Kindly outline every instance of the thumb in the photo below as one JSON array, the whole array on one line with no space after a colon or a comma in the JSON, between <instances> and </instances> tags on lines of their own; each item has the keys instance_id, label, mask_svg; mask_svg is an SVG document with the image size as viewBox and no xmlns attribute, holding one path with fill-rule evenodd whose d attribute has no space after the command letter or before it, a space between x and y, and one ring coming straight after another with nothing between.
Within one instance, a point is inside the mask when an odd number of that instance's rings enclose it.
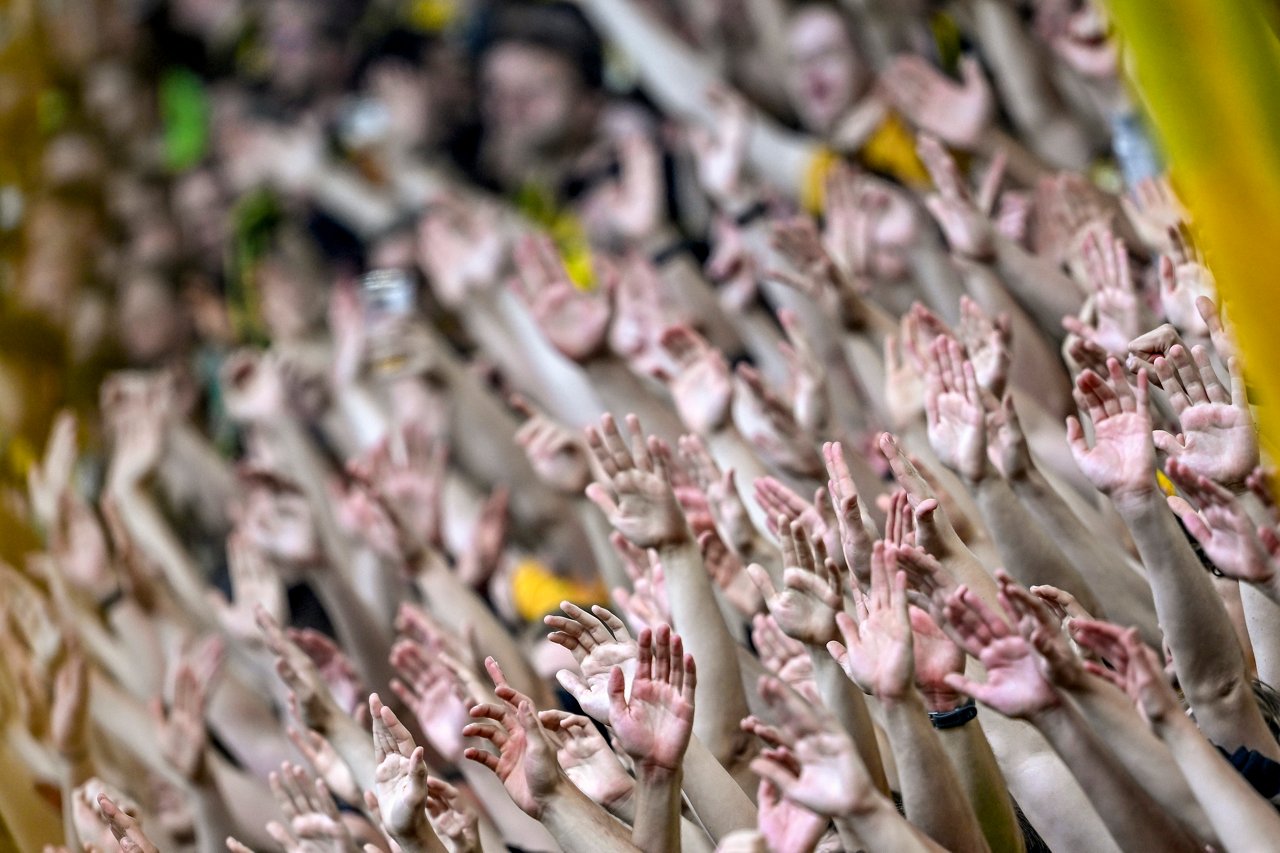
<instances>
[{"instance_id":1,"label":"thumb","mask_svg":"<svg viewBox=\"0 0 1280 853\"><path fill-rule=\"evenodd\" d=\"M621 666L615 666L610 672L607 686L607 690L610 707L610 719L617 719L626 714L625 679Z\"/></svg>"}]
</instances>

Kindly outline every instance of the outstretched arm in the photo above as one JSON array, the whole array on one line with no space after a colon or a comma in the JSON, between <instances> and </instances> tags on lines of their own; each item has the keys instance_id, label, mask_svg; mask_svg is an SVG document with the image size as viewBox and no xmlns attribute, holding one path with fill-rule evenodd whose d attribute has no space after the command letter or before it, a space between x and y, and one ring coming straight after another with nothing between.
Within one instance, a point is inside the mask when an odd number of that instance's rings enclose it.
<instances>
[{"instance_id":1,"label":"outstretched arm","mask_svg":"<svg viewBox=\"0 0 1280 853\"><path fill-rule=\"evenodd\" d=\"M1171 650L1180 683L1203 732L1214 742L1231 751L1242 745L1275 759L1280 758L1280 747L1271 735L1254 698L1241 647L1207 571L1201 565L1167 506L1154 478L1155 455L1147 397L1147 374L1138 372L1135 395L1116 359L1108 360L1108 380L1087 369L1077 380L1076 400L1094 422L1094 446L1086 443L1081 425L1074 417L1068 421L1068 438L1078 465L1095 486L1110 496L1132 536L1152 584L1159 621ZM1245 394L1242 376L1233 376L1233 393Z\"/></svg>"},{"instance_id":2,"label":"outstretched arm","mask_svg":"<svg viewBox=\"0 0 1280 853\"><path fill-rule=\"evenodd\" d=\"M600 428L590 427L587 431L588 444L603 478L588 487L588 494L620 533L638 547L656 549L665 571L673 618L694 658L717 661L698 683L699 713L694 730L704 745L732 771L740 763L745 740L737 724L748 712L738 664L736 644L724 621L698 547L672 491L662 454L657 451L656 438L645 438L637 418L627 417L628 438L624 437L611 415L603 416Z\"/></svg>"}]
</instances>

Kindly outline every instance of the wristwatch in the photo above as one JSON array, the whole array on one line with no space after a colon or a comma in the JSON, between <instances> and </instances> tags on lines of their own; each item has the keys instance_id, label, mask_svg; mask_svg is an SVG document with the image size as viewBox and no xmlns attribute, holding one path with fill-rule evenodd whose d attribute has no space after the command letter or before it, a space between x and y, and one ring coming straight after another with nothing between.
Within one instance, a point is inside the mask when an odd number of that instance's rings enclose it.
<instances>
[{"instance_id":1,"label":"wristwatch","mask_svg":"<svg viewBox=\"0 0 1280 853\"><path fill-rule=\"evenodd\" d=\"M939 730L959 727L966 724L977 716L977 708L974 700L971 696L963 704L956 708L948 711L934 712L929 712L930 721L934 728Z\"/></svg>"}]
</instances>

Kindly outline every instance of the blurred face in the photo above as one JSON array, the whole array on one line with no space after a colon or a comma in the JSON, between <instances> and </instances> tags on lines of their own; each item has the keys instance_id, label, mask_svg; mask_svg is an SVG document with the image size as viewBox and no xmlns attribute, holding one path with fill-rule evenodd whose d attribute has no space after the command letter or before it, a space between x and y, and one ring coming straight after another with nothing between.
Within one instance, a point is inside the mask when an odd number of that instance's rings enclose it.
<instances>
[{"instance_id":1,"label":"blurred face","mask_svg":"<svg viewBox=\"0 0 1280 853\"><path fill-rule=\"evenodd\" d=\"M251 543L264 554L286 566L297 566L313 561L319 554L318 541L311 514L305 498L295 492L259 486L251 489L245 502L241 528Z\"/></svg>"},{"instance_id":2,"label":"blurred face","mask_svg":"<svg viewBox=\"0 0 1280 853\"><path fill-rule=\"evenodd\" d=\"M916 211L907 195L896 187L886 182L876 181L877 185L885 191L888 201L872 227L872 247L870 260L873 275L880 280L895 281L904 278L908 271L906 253L918 234L918 222Z\"/></svg>"},{"instance_id":3,"label":"blurred face","mask_svg":"<svg viewBox=\"0 0 1280 853\"><path fill-rule=\"evenodd\" d=\"M1110 37L1108 21L1103 10L1091 0L1054 0L1042 4L1037 10L1036 24L1043 37L1049 41L1055 53L1068 65L1083 76L1103 80L1114 78L1118 74L1119 55L1115 40Z\"/></svg>"},{"instance_id":4,"label":"blurred face","mask_svg":"<svg viewBox=\"0 0 1280 853\"><path fill-rule=\"evenodd\" d=\"M519 148L535 152L550 150L562 145L573 130L584 93L573 69L562 59L547 51L516 43L505 43L496 47L485 56L482 72L481 109L487 125L505 141Z\"/></svg>"},{"instance_id":5,"label":"blurred face","mask_svg":"<svg viewBox=\"0 0 1280 853\"><path fill-rule=\"evenodd\" d=\"M151 276L139 276L129 281L121 295L118 310L121 341L131 362L143 364L154 363L170 352L177 343L179 336L179 304L163 281Z\"/></svg>"},{"instance_id":6,"label":"blurred face","mask_svg":"<svg viewBox=\"0 0 1280 853\"><path fill-rule=\"evenodd\" d=\"M820 134L828 133L835 124L854 104L864 85L865 72L843 21L834 11L823 7L813 6L803 8L792 17L787 35L788 59L785 81L792 106L805 129Z\"/></svg>"}]
</instances>

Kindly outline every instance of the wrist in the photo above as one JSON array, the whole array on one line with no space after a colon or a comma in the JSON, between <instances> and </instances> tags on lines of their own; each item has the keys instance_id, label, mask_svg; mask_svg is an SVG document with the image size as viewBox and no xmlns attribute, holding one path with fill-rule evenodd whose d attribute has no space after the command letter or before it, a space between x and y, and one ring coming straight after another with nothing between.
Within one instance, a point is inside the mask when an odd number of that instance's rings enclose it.
<instances>
[{"instance_id":1,"label":"wrist","mask_svg":"<svg viewBox=\"0 0 1280 853\"><path fill-rule=\"evenodd\" d=\"M1126 518L1142 514L1151 510L1155 503L1158 495L1158 491L1153 480L1151 483L1113 491L1109 495L1110 500L1121 516ZM1164 500L1160 499L1159 503L1163 504Z\"/></svg>"},{"instance_id":2,"label":"wrist","mask_svg":"<svg viewBox=\"0 0 1280 853\"><path fill-rule=\"evenodd\" d=\"M651 785L679 784L681 770L679 766L672 767L659 763L655 763L647 759L636 759L636 777L638 781Z\"/></svg>"},{"instance_id":3,"label":"wrist","mask_svg":"<svg viewBox=\"0 0 1280 853\"><path fill-rule=\"evenodd\" d=\"M921 687L920 692L925 709L929 714L947 713L955 710L973 699L940 684L936 687L930 686Z\"/></svg>"},{"instance_id":4,"label":"wrist","mask_svg":"<svg viewBox=\"0 0 1280 853\"><path fill-rule=\"evenodd\" d=\"M887 691L881 690L875 694L886 714L908 713L917 714L926 709L919 693L909 685L900 691Z\"/></svg>"}]
</instances>

